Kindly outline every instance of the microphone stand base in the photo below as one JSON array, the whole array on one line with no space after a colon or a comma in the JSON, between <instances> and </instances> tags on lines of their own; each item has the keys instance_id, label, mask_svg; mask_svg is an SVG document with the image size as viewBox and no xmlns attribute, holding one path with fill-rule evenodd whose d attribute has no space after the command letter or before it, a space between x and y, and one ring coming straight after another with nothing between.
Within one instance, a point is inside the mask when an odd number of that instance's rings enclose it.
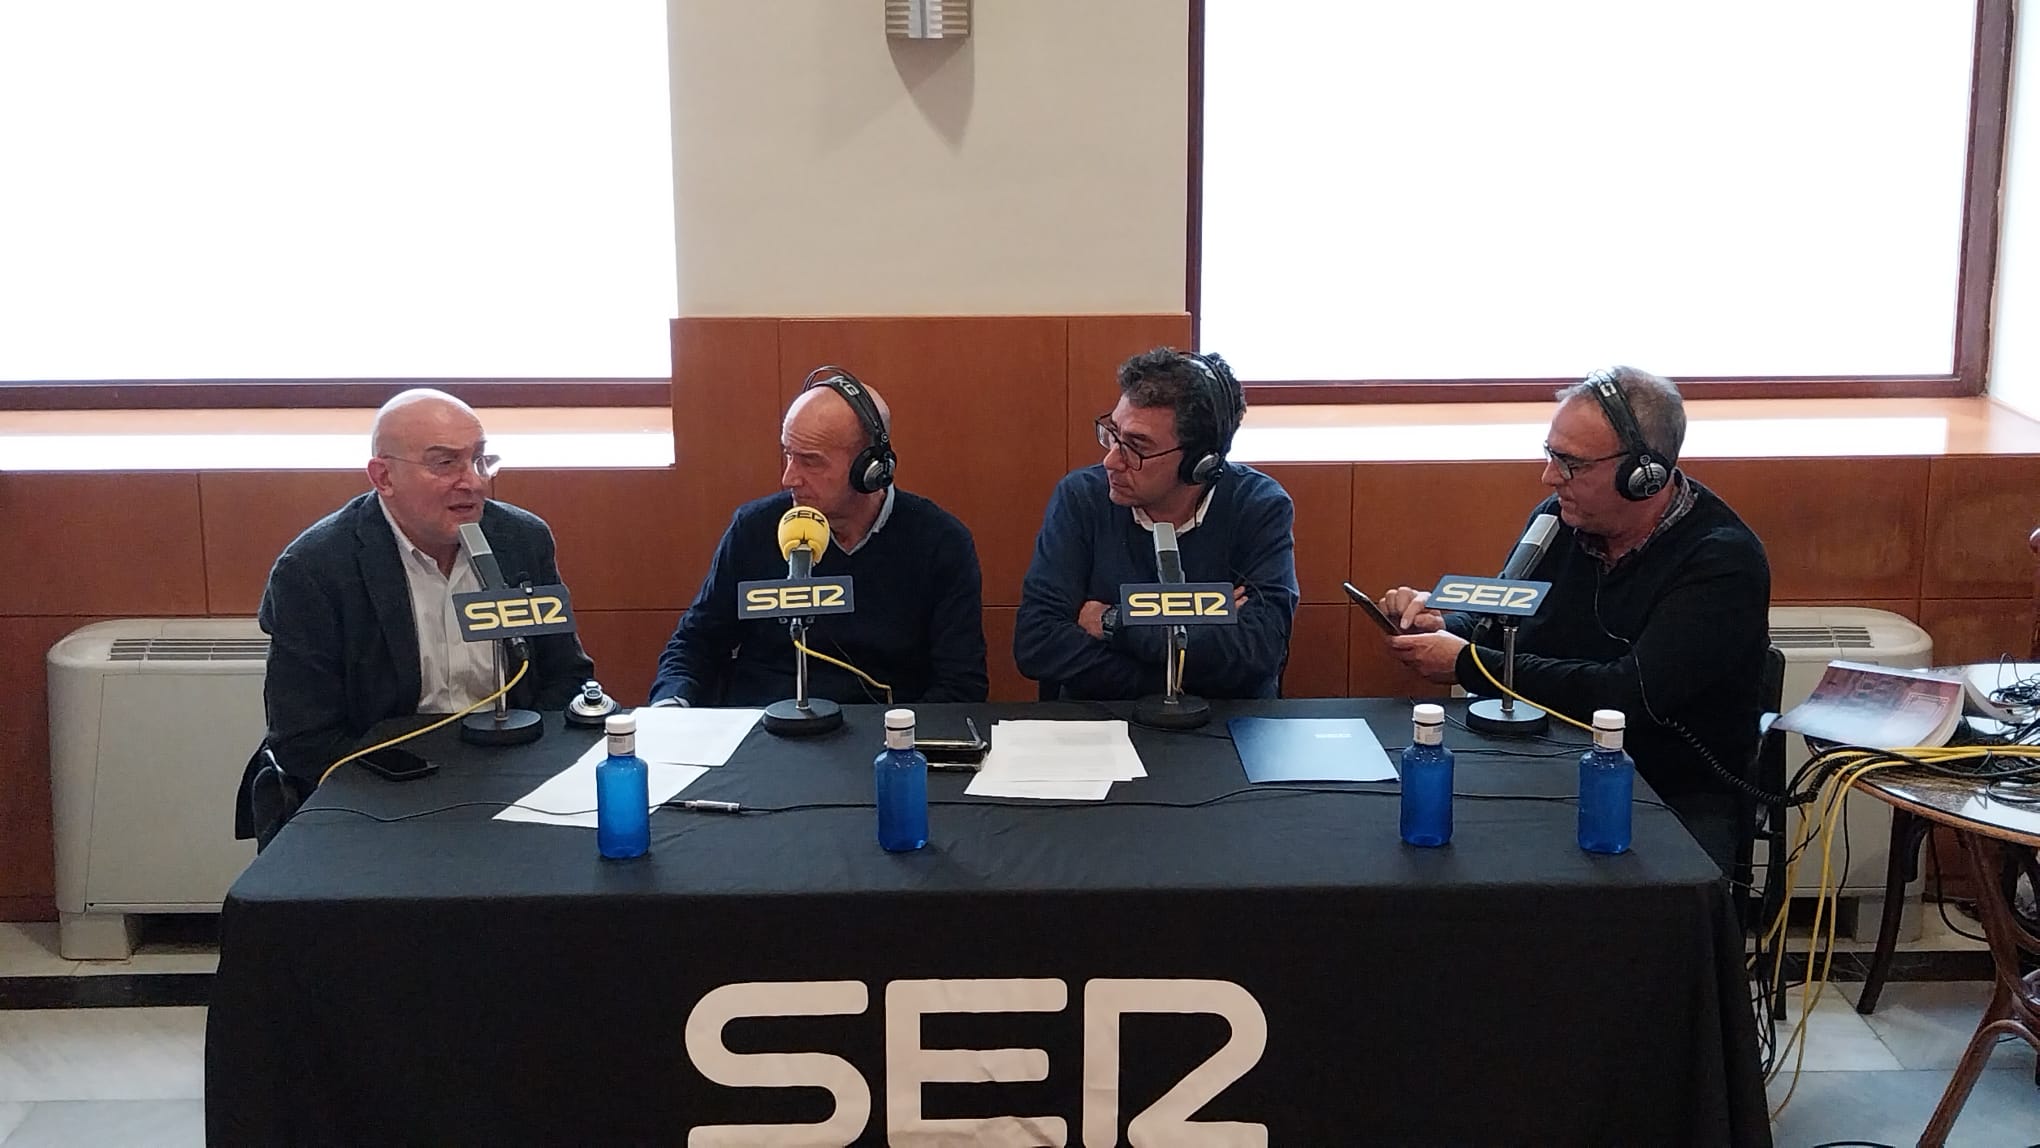
<instances>
[{"instance_id":1,"label":"microphone stand base","mask_svg":"<svg viewBox=\"0 0 2040 1148\"><path fill-rule=\"evenodd\" d=\"M606 708L590 712L577 708L580 702L571 703L564 713L564 720L567 727L590 728L604 728L607 716L619 712L621 707L612 700L605 698Z\"/></svg>"},{"instance_id":2,"label":"microphone stand base","mask_svg":"<svg viewBox=\"0 0 2040 1148\"><path fill-rule=\"evenodd\" d=\"M543 720L538 712L513 708L506 711L500 720L493 710L472 713L462 719L460 735L462 741L483 746L503 746L527 744L538 739L544 732Z\"/></svg>"},{"instance_id":3,"label":"microphone stand base","mask_svg":"<svg viewBox=\"0 0 2040 1148\"><path fill-rule=\"evenodd\" d=\"M1169 730L1193 729L1205 725L1210 719L1210 706L1204 699L1185 694L1173 701L1161 696L1143 698L1135 704L1132 714L1132 722L1146 727Z\"/></svg>"},{"instance_id":4,"label":"microphone stand base","mask_svg":"<svg viewBox=\"0 0 2040 1148\"><path fill-rule=\"evenodd\" d=\"M811 698L804 709L791 699L774 703L766 708L762 722L768 732L781 737L802 737L816 735L838 729L842 724L842 713L839 705L827 699Z\"/></svg>"},{"instance_id":5,"label":"microphone stand base","mask_svg":"<svg viewBox=\"0 0 2040 1148\"><path fill-rule=\"evenodd\" d=\"M1512 711L1504 712L1501 699L1483 699L1468 705L1467 724L1473 730L1481 733L1508 736L1528 736L1544 733L1549 727L1549 720L1545 711L1521 702L1515 704Z\"/></svg>"}]
</instances>

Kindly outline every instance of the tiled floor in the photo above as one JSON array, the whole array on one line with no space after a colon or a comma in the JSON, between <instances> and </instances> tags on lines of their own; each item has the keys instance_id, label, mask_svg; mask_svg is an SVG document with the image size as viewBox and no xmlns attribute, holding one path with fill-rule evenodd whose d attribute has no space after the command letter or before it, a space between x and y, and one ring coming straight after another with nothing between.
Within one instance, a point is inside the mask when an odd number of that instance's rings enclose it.
<instances>
[{"instance_id":1,"label":"tiled floor","mask_svg":"<svg viewBox=\"0 0 2040 1148\"><path fill-rule=\"evenodd\" d=\"M0 1148L46 1148L71 1145L192 1146L203 1144L202 1078L203 1008L82 1008L57 1010L0 1009ZM1876 1014L1865 1019L1852 1010L1859 984L1840 982L1830 986L1812 1011L1797 1087L1773 1128L1779 1148L1803 1148L1836 1140L1911 1145L1922 1131L1990 994L1983 982L1896 982L1888 985ZM1998 1047L1954 1130L1951 1145L2002 1148L2040 1145L2040 1088L2034 1087L2035 1052L2013 1040ZM217 958L199 946L146 946L131 962L65 962L55 952L55 926L0 924L0 977L210 972ZM1790 1059L1769 1088L1774 1108L1793 1084ZM1787 1021L1778 1028L1780 1042L1788 1039L1799 1010L1797 992Z\"/></svg>"}]
</instances>

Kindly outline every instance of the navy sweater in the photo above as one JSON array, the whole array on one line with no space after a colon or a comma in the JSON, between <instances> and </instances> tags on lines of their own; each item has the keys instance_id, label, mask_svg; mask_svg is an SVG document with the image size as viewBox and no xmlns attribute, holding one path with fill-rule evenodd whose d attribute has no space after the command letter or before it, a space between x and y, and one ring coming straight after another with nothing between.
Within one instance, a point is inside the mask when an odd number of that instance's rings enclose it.
<instances>
[{"instance_id":1,"label":"navy sweater","mask_svg":"<svg viewBox=\"0 0 2040 1148\"><path fill-rule=\"evenodd\" d=\"M1130 509L1112 504L1102 464L1068 473L1052 495L1023 587L1015 634L1015 655L1019 670L1030 679L1058 684L1064 697L1105 700L1138 698L1163 691L1164 627L1120 627L1110 642L1092 638L1076 621L1085 601L1119 602L1121 584L1157 581L1152 534L1135 520ZM1294 561L1293 503L1274 479L1243 465L1232 465L1216 487L1203 522L1179 538L1186 581L1245 585L1249 594L1237 625L1189 627L1184 691L1207 698L1277 697L1299 593Z\"/></svg>"},{"instance_id":2,"label":"navy sweater","mask_svg":"<svg viewBox=\"0 0 2040 1148\"><path fill-rule=\"evenodd\" d=\"M1747 778L1757 746L1763 664L1768 645L1769 568L1761 541L1720 498L1695 482L1696 502L1686 515L1608 570L1581 548L1576 530L1562 525L1545 557L1524 577L1553 583L1538 613L1520 622L1515 667L1517 692L1583 721L1598 707L1623 710L1628 724L1625 745L1645 778L1669 802L1694 794L1732 792L1673 725L1683 726L1726 768ZM1476 641L1484 665L1499 678L1503 660L1499 627L1457 612L1446 616L1448 630ZM1459 684L1476 694L1496 695L1467 648L1455 666ZM1558 513L1556 498L1548 498L1531 513Z\"/></svg>"},{"instance_id":3,"label":"navy sweater","mask_svg":"<svg viewBox=\"0 0 2040 1148\"><path fill-rule=\"evenodd\" d=\"M972 536L960 521L927 499L899 490L888 522L851 555L831 546L814 568L817 576L854 578L855 613L818 616L808 630L808 648L848 662L893 688L893 701L983 701L987 695L986 647L982 626L980 568ZM778 521L792 505L792 494L783 492L740 506L719 543L710 572L661 657L649 700L678 696L695 705L761 706L794 696L794 657L787 625L783 620L738 621L737 583L786 577L777 542ZM844 703L883 702L884 694L836 666L809 658L810 694Z\"/></svg>"}]
</instances>

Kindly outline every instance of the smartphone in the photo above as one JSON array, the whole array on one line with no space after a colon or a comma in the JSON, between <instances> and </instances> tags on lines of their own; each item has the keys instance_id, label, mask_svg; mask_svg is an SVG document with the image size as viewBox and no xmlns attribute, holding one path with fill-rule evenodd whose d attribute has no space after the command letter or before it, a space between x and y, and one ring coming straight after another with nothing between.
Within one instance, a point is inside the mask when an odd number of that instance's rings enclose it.
<instances>
[{"instance_id":1,"label":"smartphone","mask_svg":"<svg viewBox=\"0 0 2040 1148\"><path fill-rule=\"evenodd\" d=\"M973 721L966 717L965 722L968 738L916 737L914 745L928 760L932 768L976 769L980 765L989 748L989 743L979 732Z\"/></svg>"},{"instance_id":2,"label":"smartphone","mask_svg":"<svg viewBox=\"0 0 2040 1148\"><path fill-rule=\"evenodd\" d=\"M1360 607L1385 634L1392 637L1401 635L1406 632L1396 621L1387 617L1373 600L1349 582L1343 582L1343 588L1356 605Z\"/></svg>"},{"instance_id":3,"label":"smartphone","mask_svg":"<svg viewBox=\"0 0 2040 1148\"><path fill-rule=\"evenodd\" d=\"M403 749L393 747L376 751L361 758L360 763L372 772L390 781L408 781L428 776L438 771L438 764Z\"/></svg>"}]
</instances>

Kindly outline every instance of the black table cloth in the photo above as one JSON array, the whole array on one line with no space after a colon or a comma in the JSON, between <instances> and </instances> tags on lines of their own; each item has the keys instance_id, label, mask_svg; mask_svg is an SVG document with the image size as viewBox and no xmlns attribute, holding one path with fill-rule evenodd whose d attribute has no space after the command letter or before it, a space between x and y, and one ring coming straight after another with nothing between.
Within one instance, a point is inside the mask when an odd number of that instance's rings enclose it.
<instances>
[{"instance_id":1,"label":"black table cloth","mask_svg":"<svg viewBox=\"0 0 2040 1148\"><path fill-rule=\"evenodd\" d=\"M1042 805L966 798L967 772L931 771L930 846L897 856L876 847L871 762L882 742L880 707L847 707L843 731L801 742L753 731L731 760L680 795L736 801L758 813L655 812L650 855L624 863L600 859L592 830L491 820L600 736L559 725L532 746L479 750L440 730L413 745L444 766L436 777L400 784L343 768L250 866L229 894L206 1044L206 1116L210 1143L688 1143L691 1128L840 1122L836 1142L985 1143L1338 1145L1372 1143L1766 1144L1769 1137L1739 943L1719 871L1640 782L1633 851L1609 858L1576 847L1577 746L1489 742L1457 728L1456 836L1441 850L1401 845L1394 783L1300 792L1249 786L1222 723L1227 716L1365 716L1391 750L1408 740L1405 701L1294 700L1224 703L1200 732L1132 731L1150 776L1116 784L1107 803ZM961 731L962 718L1124 716L1125 707L1067 704L919 707L924 732ZM701 1132L695 1143L822 1143L814 1132Z\"/></svg>"}]
</instances>

